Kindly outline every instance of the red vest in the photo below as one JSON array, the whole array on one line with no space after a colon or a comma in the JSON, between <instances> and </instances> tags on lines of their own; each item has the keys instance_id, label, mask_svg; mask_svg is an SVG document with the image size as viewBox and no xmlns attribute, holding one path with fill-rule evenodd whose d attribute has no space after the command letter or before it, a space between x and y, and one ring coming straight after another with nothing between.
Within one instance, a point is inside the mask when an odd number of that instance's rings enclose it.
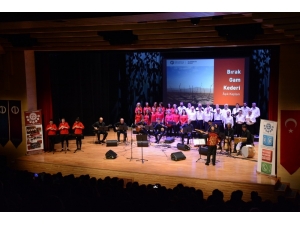
<instances>
[{"instance_id":1,"label":"red vest","mask_svg":"<svg viewBox=\"0 0 300 225\"><path fill-rule=\"evenodd\" d=\"M208 135L207 145L209 146L213 146L217 145L218 141L218 135L216 133L210 132Z\"/></svg>"}]
</instances>

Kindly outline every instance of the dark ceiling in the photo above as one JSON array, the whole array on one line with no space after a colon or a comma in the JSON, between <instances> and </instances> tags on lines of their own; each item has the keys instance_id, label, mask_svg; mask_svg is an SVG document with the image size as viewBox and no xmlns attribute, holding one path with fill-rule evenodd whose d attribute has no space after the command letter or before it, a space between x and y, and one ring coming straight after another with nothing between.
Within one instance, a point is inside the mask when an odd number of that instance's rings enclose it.
<instances>
[{"instance_id":1,"label":"dark ceiling","mask_svg":"<svg viewBox=\"0 0 300 225\"><path fill-rule=\"evenodd\" d=\"M58 51L87 50L132 50L155 49L199 48L208 47L221 47L244 46L278 45L292 43L298 43L300 39L300 13L260 12L189 12L139 13L134 12L114 13L103 12L99 13L91 12L87 13L0 13L0 52L19 50Z\"/></svg>"}]
</instances>

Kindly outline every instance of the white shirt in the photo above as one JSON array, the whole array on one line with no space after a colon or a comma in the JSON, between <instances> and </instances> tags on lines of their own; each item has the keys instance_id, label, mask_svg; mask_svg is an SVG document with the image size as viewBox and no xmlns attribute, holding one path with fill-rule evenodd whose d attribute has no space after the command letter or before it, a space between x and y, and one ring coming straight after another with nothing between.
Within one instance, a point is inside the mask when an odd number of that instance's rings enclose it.
<instances>
[{"instance_id":1,"label":"white shirt","mask_svg":"<svg viewBox=\"0 0 300 225\"><path fill-rule=\"evenodd\" d=\"M203 120L204 122L208 122L209 120L213 120L213 114L209 111L208 113L207 110L204 111Z\"/></svg>"},{"instance_id":2,"label":"white shirt","mask_svg":"<svg viewBox=\"0 0 300 225\"><path fill-rule=\"evenodd\" d=\"M177 108L180 115L182 114L182 110L185 109L186 111L186 107L184 106L180 107L182 106L180 106Z\"/></svg>"},{"instance_id":3,"label":"white shirt","mask_svg":"<svg viewBox=\"0 0 300 225\"><path fill-rule=\"evenodd\" d=\"M204 113L201 109L200 111L196 111L196 119L199 120L203 120L204 114Z\"/></svg>"},{"instance_id":4,"label":"white shirt","mask_svg":"<svg viewBox=\"0 0 300 225\"><path fill-rule=\"evenodd\" d=\"M188 114L188 118L192 121L196 121L196 111L194 110L195 111L189 110L190 111L186 114Z\"/></svg>"},{"instance_id":5,"label":"white shirt","mask_svg":"<svg viewBox=\"0 0 300 225\"><path fill-rule=\"evenodd\" d=\"M226 116L226 118L225 116L223 120L224 128L226 127L226 124L231 123L231 124L233 128L234 124L233 117L231 116Z\"/></svg>"},{"instance_id":6,"label":"white shirt","mask_svg":"<svg viewBox=\"0 0 300 225\"><path fill-rule=\"evenodd\" d=\"M260 115L260 109L257 107L253 108L252 106L251 110L252 112L252 116L253 114L255 118L259 117Z\"/></svg>"},{"instance_id":7,"label":"white shirt","mask_svg":"<svg viewBox=\"0 0 300 225\"><path fill-rule=\"evenodd\" d=\"M242 113L241 116L239 113L236 117L236 122L237 124L241 124L245 122L245 117Z\"/></svg>"},{"instance_id":8,"label":"white shirt","mask_svg":"<svg viewBox=\"0 0 300 225\"><path fill-rule=\"evenodd\" d=\"M214 114L213 117L214 115L214 120L223 120L223 118L222 113L218 112L220 113L214 113Z\"/></svg>"},{"instance_id":9,"label":"white shirt","mask_svg":"<svg viewBox=\"0 0 300 225\"><path fill-rule=\"evenodd\" d=\"M241 108L236 108L236 107L232 109L232 115L234 115L238 113L240 109Z\"/></svg>"},{"instance_id":10,"label":"white shirt","mask_svg":"<svg viewBox=\"0 0 300 225\"><path fill-rule=\"evenodd\" d=\"M218 111L216 110L218 109L216 108L212 111L216 113ZM219 109L220 109L220 113L222 113L222 109L221 108L218 108Z\"/></svg>"},{"instance_id":11,"label":"white shirt","mask_svg":"<svg viewBox=\"0 0 300 225\"><path fill-rule=\"evenodd\" d=\"M256 118L254 117L253 112L250 116L249 114L245 117L246 123L247 125L251 125L255 123L256 122Z\"/></svg>"},{"instance_id":12,"label":"white shirt","mask_svg":"<svg viewBox=\"0 0 300 225\"><path fill-rule=\"evenodd\" d=\"M248 112L250 109L248 106L244 107L245 106L241 107L242 113L245 117L246 116L248 115Z\"/></svg>"},{"instance_id":13,"label":"white shirt","mask_svg":"<svg viewBox=\"0 0 300 225\"><path fill-rule=\"evenodd\" d=\"M227 112L230 112L231 115L231 111L228 107L227 109L222 109L222 114L224 118L227 117Z\"/></svg>"},{"instance_id":14,"label":"white shirt","mask_svg":"<svg viewBox=\"0 0 300 225\"><path fill-rule=\"evenodd\" d=\"M188 115L191 111L191 108L187 108L185 109L187 113Z\"/></svg>"}]
</instances>

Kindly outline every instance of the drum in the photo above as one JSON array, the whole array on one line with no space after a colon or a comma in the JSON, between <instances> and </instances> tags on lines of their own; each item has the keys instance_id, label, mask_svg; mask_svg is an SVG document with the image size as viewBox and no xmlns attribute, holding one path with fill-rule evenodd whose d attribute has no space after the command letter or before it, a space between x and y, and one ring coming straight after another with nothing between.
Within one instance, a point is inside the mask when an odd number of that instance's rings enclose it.
<instances>
[{"instance_id":1,"label":"drum","mask_svg":"<svg viewBox=\"0 0 300 225\"><path fill-rule=\"evenodd\" d=\"M228 150L229 146L228 145L228 139L224 139L224 150Z\"/></svg>"},{"instance_id":2,"label":"drum","mask_svg":"<svg viewBox=\"0 0 300 225\"><path fill-rule=\"evenodd\" d=\"M245 158L253 158L255 154L255 151L253 146L250 146L246 145L248 146L243 146L241 150L242 156Z\"/></svg>"}]
</instances>

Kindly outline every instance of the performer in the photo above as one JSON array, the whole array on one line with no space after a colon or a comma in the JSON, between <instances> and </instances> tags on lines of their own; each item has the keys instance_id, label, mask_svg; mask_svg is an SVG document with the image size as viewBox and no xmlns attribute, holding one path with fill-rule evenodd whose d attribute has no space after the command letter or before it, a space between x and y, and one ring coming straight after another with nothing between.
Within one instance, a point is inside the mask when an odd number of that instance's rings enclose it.
<instances>
[{"instance_id":1,"label":"performer","mask_svg":"<svg viewBox=\"0 0 300 225\"><path fill-rule=\"evenodd\" d=\"M108 132L104 130L99 130L104 127L105 127L105 121L104 123L102 116L101 118L100 116L99 121L95 122L92 126L97 134L98 143L100 144L101 143L105 143L105 140L108 134ZM100 140L100 135L103 134L103 138L104 139Z\"/></svg>"},{"instance_id":2,"label":"performer","mask_svg":"<svg viewBox=\"0 0 300 225\"><path fill-rule=\"evenodd\" d=\"M167 115L167 110L169 110L171 114L173 114L172 111L172 107L171 103L168 103L166 108L165 111L165 115Z\"/></svg>"},{"instance_id":3,"label":"performer","mask_svg":"<svg viewBox=\"0 0 300 225\"><path fill-rule=\"evenodd\" d=\"M260 117L260 109L257 107L255 102L252 103L252 107L251 109L252 113L255 118L256 122L254 125L254 129L252 134L259 134Z\"/></svg>"},{"instance_id":4,"label":"performer","mask_svg":"<svg viewBox=\"0 0 300 225\"><path fill-rule=\"evenodd\" d=\"M185 109L182 109L182 112L180 116L180 125L182 126L187 123L188 123L188 116Z\"/></svg>"},{"instance_id":5,"label":"performer","mask_svg":"<svg viewBox=\"0 0 300 225\"><path fill-rule=\"evenodd\" d=\"M56 136L57 126L53 123L53 119L51 119L50 118L49 123L46 127L47 135L48 133L49 145L49 152L55 151L54 150L55 140Z\"/></svg>"},{"instance_id":6,"label":"performer","mask_svg":"<svg viewBox=\"0 0 300 225\"><path fill-rule=\"evenodd\" d=\"M213 119L213 113L211 111L211 107L207 107L206 109L205 107L203 118L204 125L204 129L207 130L208 128L208 121L212 121Z\"/></svg>"},{"instance_id":7,"label":"performer","mask_svg":"<svg viewBox=\"0 0 300 225\"><path fill-rule=\"evenodd\" d=\"M253 116L251 109L250 111L249 109L248 114L245 118L246 123L247 125L247 129L251 132L249 133L254 134L255 130L256 119L254 115Z\"/></svg>"},{"instance_id":8,"label":"performer","mask_svg":"<svg viewBox=\"0 0 300 225\"><path fill-rule=\"evenodd\" d=\"M191 103L188 103L187 106L187 108L185 109L188 115L189 115L190 111L191 111L191 107L192 107Z\"/></svg>"},{"instance_id":9,"label":"performer","mask_svg":"<svg viewBox=\"0 0 300 225\"><path fill-rule=\"evenodd\" d=\"M241 108L240 107L239 103L236 103L236 107L232 109L232 114L231 114L233 117L235 119L239 112Z\"/></svg>"},{"instance_id":10,"label":"performer","mask_svg":"<svg viewBox=\"0 0 300 225\"><path fill-rule=\"evenodd\" d=\"M162 108L158 108L158 110L156 114L156 121L159 119L163 124L164 122L164 113Z\"/></svg>"},{"instance_id":11,"label":"performer","mask_svg":"<svg viewBox=\"0 0 300 225\"><path fill-rule=\"evenodd\" d=\"M231 125L231 123L227 123L229 124L226 124L226 127L224 132L226 140L225 138L224 142L224 146L226 141L227 142L228 148L225 149L228 150L226 149L230 150L230 154L232 150L231 147L231 141L235 140L234 139L234 130Z\"/></svg>"},{"instance_id":12,"label":"performer","mask_svg":"<svg viewBox=\"0 0 300 225\"><path fill-rule=\"evenodd\" d=\"M203 123L204 112L202 111L204 110L201 103L198 103L198 107L196 109L196 114L197 126L196 124L197 129L201 129L202 130L204 126Z\"/></svg>"},{"instance_id":13,"label":"performer","mask_svg":"<svg viewBox=\"0 0 300 225\"><path fill-rule=\"evenodd\" d=\"M192 132L194 129L193 123L192 125L190 118L188 121L188 123L186 123L180 127L181 130L181 134L182 144L184 144L184 138L186 135L187 139L187 145L189 145L189 141L192 137ZM185 129L191 130L187 132L186 131L185 133Z\"/></svg>"},{"instance_id":14,"label":"performer","mask_svg":"<svg viewBox=\"0 0 300 225\"><path fill-rule=\"evenodd\" d=\"M183 102L180 102L180 103L177 109L178 109L180 115L182 115L182 110L187 108L184 106Z\"/></svg>"},{"instance_id":15,"label":"performer","mask_svg":"<svg viewBox=\"0 0 300 225\"><path fill-rule=\"evenodd\" d=\"M241 109L240 108L238 115L236 117L235 130L235 134L239 137L240 137L242 130L242 124L246 123L245 122L245 116L243 114Z\"/></svg>"},{"instance_id":16,"label":"performer","mask_svg":"<svg viewBox=\"0 0 300 225\"><path fill-rule=\"evenodd\" d=\"M166 128L160 120L158 117L157 122L154 127L154 134L156 141L155 143L159 143L159 142L162 137L166 132L165 128L166 130Z\"/></svg>"},{"instance_id":17,"label":"performer","mask_svg":"<svg viewBox=\"0 0 300 225\"><path fill-rule=\"evenodd\" d=\"M151 123L151 113L149 109L146 109L144 116L144 123L149 126Z\"/></svg>"},{"instance_id":18,"label":"performer","mask_svg":"<svg viewBox=\"0 0 300 225\"><path fill-rule=\"evenodd\" d=\"M224 119L227 115L227 112L230 112L231 115L231 110L229 109L228 104L224 104L224 108L222 110L222 114Z\"/></svg>"},{"instance_id":19,"label":"performer","mask_svg":"<svg viewBox=\"0 0 300 225\"><path fill-rule=\"evenodd\" d=\"M175 123L174 127L173 125L174 135L176 137L178 137L180 129L180 115L178 109L175 109L175 113L173 115L173 120Z\"/></svg>"},{"instance_id":20,"label":"performer","mask_svg":"<svg viewBox=\"0 0 300 225\"><path fill-rule=\"evenodd\" d=\"M167 113L165 117L165 125L167 128L166 132L167 136L170 136L168 137L172 136L173 124L174 123L173 116L171 113L172 112L168 109L167 108L166 113Z\"/></svg>"},{"instance_id":21,"label":"performer","mask_svg":"<svg viewBox=\"0 0 300 225\"><path fill-rule=\"evenodd\" d=\"M160 111L164 114L162 115L165 115L165 107L163 106L163 102L159 102L159 105L157 110L158 112L160 108L162 110Z\"/></svg>"},{"instance_id":22,"label":"performer","mask_svg":"<svg viewBox=\"0 0 300 225\"><path fill-rule=\"evenodd\" d=\"M136 115L138 112L138 111L142 112L143 110L143 109L140 102L139 101L136 105L135 112Z\"/></svg>"},{"instance_id":23,"label":"performer","mask_svg":"<svg viewBox=\"0 0 300 225\"><path fill-rule=\"evenodd\" d=\"M213 108L211 106L210 102L207 102L206 105L205 109L204 110L204 111L209 110L209 112L213 112Z\"/></svg>"},{"instance_id":24,"label":"performer","mask_svg":"<svg viewBox=\"0 0 300 225\"><path fill-rule=\"evenodd\" d=\"M65 121L65 118L62 118L58 128L60 132L61 142L62 149L61 151L65 150L64 149L64 142L66 142L66 145L68 151L69 149L68 147L69 143L68 141L69 137L69 131L70 127L68 123L68 122Z\"/></svg>"},{"instance_id":25,"label":"performer","mask_svg":"<svg viewBox=\"0 0 300 225\"><path fill-rule=\"evenodd\" d=\"M76 140L76 144L77 148L75 151L76 153L76 150L81 150L83 134L84 125L80 121L79 117L77 117L74 124L73 124L72 128L74 131L75 136Z\"/></svg>"},{"instance_id":26,"label":"performer","mask_svg":"<svg viewBox=\"0 0 300 225\"><path fill-rule=\"evenodd\" d=\"M233 126L231 127L234 127L233 117L231 115L230 109L226 114L227 114L223 119L224 128L225 130L225 125L229 123Z\"/></svg>"},{"instance_id":27,"label":"performer","mask_svg":"<svg viewBox=\"0 0 300 225\"><path fill-rule=\"evenodd\" d=\"M242 113L245 117L248 115L248 111L251 109L248 107L246 102L244 102L243 105L243 107L241 107Z\"/></svg>"},{"instance_id":28,"label":"performer","mask_svg":"<svg viewBox=\"0 0 300 225\"><path fill-rule=\"evenodd\" d=\"M217 108L215 113L213 114L213 118L214 122L218 122L223 123L223 116L221 112L221 109L219 108Z\"/></svg>"},{"instance_id":29,"label":"performer","mask_svg":"<svg viewBox=\"0 0 300 225\"><path fill-rule=\"evenodd\" d=\"M153 126L156 124L156 109L152 107L152 111L151 115L150 122Z\"/></svg>"},{"instance_id":30,"label":"performer","mask_svg":"<svg viewBox=\"0 0 300 225\"><path fill-rule=\"evenodd\" d=\"M206 165L208 166L210 163L210 159L212 155L212 165L215 166L216 160L216 154L218 139L218 135L215 130L215 127L213 126L212 125L209 132L203 132L202 130L202 133L208 134L207 141L207 145L208 149L207 154L207 160L205 164Z\"/></svg>"},{"instance_id":31,"label":"performer","mask_svg":"<svg viewBox=\"0 0 300 225\"><path fill-rule=\"evenodd\" d=\"M158 108L157 102L154 102L152 108L152 113L154 108L156 113L157 109L157 106Z\"/></svg>"},{"instance_id":32,"label":"performer","mask_svg":"<svg viewBox=\"0 0 300 225\"><path fill-rule=\"evenodd\" d=\"M175 112L177 109L177 105L175 104L173 104L171 112L173 114L175 114Z\"/></svg>"},{"instance_id":33,"label":"performer","mask_svg":"<svg viewBox=\"0 0 300 225\"><path fill-rule=\"evenodd\" d=\"M145 105L143 109L143 114L145 115L147 111L148 109L150 113L151 111L151 107L150 107L148 102L145 102Z\"/></svg>"},{"instance_id":34,"label":"performer","mask_svg":"<svg viewBox=\"0 0 300 225\"><path fill-rule=\"evenodd\" d=\"M222 110L219 106L219 104L216 104L215 107L216 108L212 111L215 113L219 110L220 113L222 113Z\"/></svg>"},{"instance_id":35,"label":"performer","mask_svg":"<svg viewBox=\"0 0 300 225\"><path fill-rule=\"evenodd\" d=\"M119 122L115 123L115 125L114 125L117 132L117 138L119 143L120 141L120 134L123 134L124 136L123 142L126 142L127 136L127 129L122 129L118 128L121 126L125 126L125 128L127 128L127 124L125 123L123 118L121 118Z\"/></svg>"},{"instance_id":36,"label":"performer","mask_svg":"<svg viewBox=\"0 0 300 225\"><path fill-rule=\"evenodd\" d=\"M135 115L135 120L134 124L136 125L141 122L143 122L143 118L142 111L140 110L138 110Z\"/></svg>"},{"instance_id":37,"label":"performer","mask_svg":"<svg viewBox=\"0 0 300 225\"><path fill-rule=\"evenodd\" d=\"M247 125L245 124L242 125L242 130L241 137L247 138L246 141L247 142L239 142L241 143L235 144L234 154L235 153L237 153L237 145L239 144L241 146L238 149L238 150L242 149L243 146L249 145L253 145L253 142L252 135L248 129L247 130ZM239 151L238 155L242 152L240 151Z\"/></svg>"},{"instance_id":38,"label":"performer","mask_svg":"<svg viewBox=\"0 0 300 225\"><path fill-rule=\"evenodd\" d=\"M194 106L191 106L189 113L187 113L188 115L189 120L191 120L191 123L193 126L195 128L197 124L197 117L196 112Z\"/></svg>"}]
</instances>

